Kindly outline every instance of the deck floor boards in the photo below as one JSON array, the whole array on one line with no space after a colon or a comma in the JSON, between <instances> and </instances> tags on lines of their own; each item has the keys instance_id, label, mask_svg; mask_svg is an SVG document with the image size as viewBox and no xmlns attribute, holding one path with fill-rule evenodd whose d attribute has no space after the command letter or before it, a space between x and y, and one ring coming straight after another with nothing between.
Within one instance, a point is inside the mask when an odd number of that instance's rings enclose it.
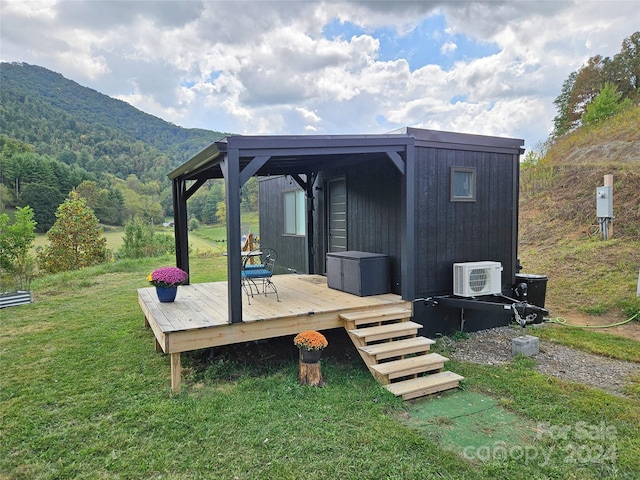
<instances>
[{"instance_id":1,"label":"deck floor boards","mask_svg":"<svg viewBox=\"0 0 640 480\"><path fill-rule=\"evenodd\" d=\"M273 325L273 330L263 322L283 321L305 317L310 328L314 328L314 317L323 318L322 327L329 325L333 328L343 326L338 314L348 311L392 305L410 306L409 302L403 301L399 295L390 294L362 297L328 288L325 276L288 274L273 277L278 290L280 301L273 294L253 296L249 305L247 296L243 294L243 330L249 330L252 323L259 324L255 328L265 331L262 338L270 338L298 328L299 319L279 326ZM229 322L228 315L227 282L208 283L180 286L174 303L162 303L158 301L153 287L138 289L139 303L147 321L151 325L156 336L161 333L163 338L179 333L196 332L200 330L218 328L223 330L234 325ZM219 337L224 332L203 332L204 337ZM234 334L233 341L238 341Z\"/></svg>"}]
</instances>

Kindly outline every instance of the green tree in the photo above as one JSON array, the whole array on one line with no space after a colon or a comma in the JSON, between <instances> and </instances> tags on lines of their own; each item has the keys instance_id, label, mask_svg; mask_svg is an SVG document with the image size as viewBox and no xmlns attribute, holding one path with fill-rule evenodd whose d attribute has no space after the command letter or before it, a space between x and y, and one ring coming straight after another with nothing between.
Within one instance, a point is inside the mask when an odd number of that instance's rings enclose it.
<instances>
[{"instance_id":1,"label":"green tree","mask_svg":"<svg viewBox=\"0 0 640 480\"><path fill-rule=\"evenodd\" d=\"M243 202L246 202L245 207L250 210L254 211L258 211L259 193L258 186L258 182L256 177L252 177L242 186L242 198Z\"/></svg>"},{"instance_id":2,"label":"green tree","mask_svg":"<svg viewBox=\"0 0 640 480\"><path fill-rule=\"evenodd\" d=\"M123 246L118 250L117 255L120 258L137 258L158 256L175 251L174 239L171 236L162 234L157 235L150 224L145 221L141 217L137 216L125 223Z\"/></svg>"},{"instance_id":3,"label":"green tree","mask_svg":"<svg viewBox=\"0 0 640 480\"><path fill-rule=\"evenodd\" d=\"M125 201L121 191L116 188L111 188L107 190L106 202L101 201L100 206L101 217L104 222L113 225L122 225L124 217L124 209ZM101 200L103 197L104 189L101 193Z\"/></svg>"},{"instance_id":4,"label":"green tree","mask_svg":"<svg viewBox=\"0 0 640 480\"><path fill-rule=\"evenodd\" d=\"M226 203L222 201L218 202L217 206L216 215L218 222L222 224L226 224Z\"/></svg>"},{"instance_id":5,"label":"green tree","mask_svg":"<svg viewBox=\"0 0 640 480\"><path fill-rule=\"evenodd\" d=\"M0 183L0 210L9 207L13 207L17 206L17 203L14 191L6 185Z\"/></svg>"},{"instance_id":6,"label":"green tree","mask_svg":"<svg viewBox=\"0 0 640 480\"><path fill-rule=\"evenodd\" d=\"M558 113L554 119L554 129L552 135L555 138L560 137L574 128L577 124L578 119L571 113L570 109L571 96L577 74L577 72L572 72L564 82L562 87L561 94L553 101Z\"/></svg>"},{"instance_id":7,"label":"green tree","mask_svg":"<svg viewBox=\"0 0 640 480\"><path fill-rule=\"evenodd\" d=\"M87 206L96 212L99 207L100 195L100 189L95 181L85 181L80 184L76 187L76 191L80 197L84 199Z\"/></svg>"},{"instance_id":8,"label":"green tree","mask_svg":"<svg viewBox=\"0 0 640 480\"><path fill-rule=\"evenodd\" d=\"M613 83L607 82L601 89L599 93L590 104L587 105L586 110L582 117L582 123L585 125L594 124L616 114L632 105L632 101L628 98L620 101L622 94L616 91L616 87Z\"/></svg>"},{"instance_id":9,"label":"green tree","mask_svg":"<svg viewBox=\"0 0 640 480\"><path fill-rule=\"evenodd\" d=\"M31 145L9 137L3 134L0 134L0 156L5 157L10 157L18 153L29 152L35 152L34 147Z\"/></svg>"},{"instance_id":10,"label":"green tree","mask_svg":"<svg viewBox=\"0 0 640 480\"><path fill-rule=\"evenodd\" d=\"M13 225L7 214L0 214L0 266L2 273L0 277L0 283L2 290L8 290L7 285L20 290L26 290L33 276L35 267L35 259L30 253L35 237L35 230L34 211L28 206L17 209Z\"/></svg>"},{"instance_id":11,"label":"green tree","mask_svg":"<svg viewBox=\"0 0 640 480\"><path fill-rule=\"evenodd\" d=\"M23 206L28 205L33 208L38 232L45 232L52 227L55 221L55 212L59 205L64 201L64 197L57 188L48 185L35 183L30 183L23 188L19 204Z\"/></svg>"},{"instance_id":12,"label":"green tree","mask_svg":"<svg viewBox=\"0 0 640 480\"><path fill-rule=\"evenodd\" d=\"M640 63L640 32L636 32L622 42L621 51L612 59L598 55L591 57L577 72L572 72L564 83L560 94L554 101L558 113L554 119L554 129L551 136L553 140L580 126L587 108L599 94L606 82L612 83L621 94L621 101L628 98L635 102L639 99Z\"/></svg>"},{"instance_id":13,"label":"green tree","mask_svg":"<svg viewBox=\"0 0 640 480\"><path fill-rule=\"evenodd\" d=\"M616 54L613 59L612 65L615 69L615 75L617 90L621 93L623 98L629 98L637 101L640 94L640 32L636 32L629 37L623 40L620 53Z\"/></svg>"},{"instance_id":14,"label":"green tree","mask_svg":"<svg viewBox=\"0 0 640 480\"><path fill-rule=\"evenodd\" d=\"M45 271L52 273L70 270L76 270L106 261L108 257L106 246L106 240L103 235L96 216L92 210L87 207L83 199L75 192L71 192L65 202L60 205L56 212L56 222L46 234L51 244L38 252L38 259L40 267Z\"/></svg>"}]
</instances>

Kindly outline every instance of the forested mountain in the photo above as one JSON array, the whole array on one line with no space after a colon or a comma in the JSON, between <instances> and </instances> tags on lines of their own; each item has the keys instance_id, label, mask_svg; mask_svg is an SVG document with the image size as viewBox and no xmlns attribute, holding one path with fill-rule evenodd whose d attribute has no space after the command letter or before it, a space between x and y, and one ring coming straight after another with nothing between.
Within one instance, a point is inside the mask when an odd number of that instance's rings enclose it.
<instances>
[{"instance_id":1,"label":"forested mountain","mask_svg":"<svg viewBox=\"0 0 640 480\"><path fill-rule=\"evenodd\" d=\"M19 63L1 63L0 68L0 132L8 137L33 145L37 154L51 156L69 165L77 165L94 174L109 173L124 179L131 173L143 180L155 180L165 182L167 173L203 148L224 136L221 132L182 128L140 111L125 102L107 96L78 84L42 67Z\"/></svg>"},{"instance_id":2,"label":"forested mountain","mask_svg":"<svg viewBox=\"0 0 640 480\"><path fill-rule=\"evenodd\" d=\"M172 193L167 174L203 148L224 136L221 132L182 128L140 111L125 102L114 99L65 78L61 75L41 67L20 63L0 63L0 212L4 209L11 212L13 207L29 205L33 208L39 231L47 231L55 220L55 211L72 189L76 189L104 224L120 225L136 216L150 220L172 215ZM192 197L191 214L200 221L215 222L216 205L225 197L219 185L211 184Z\"/></svg>"}]
</instances>

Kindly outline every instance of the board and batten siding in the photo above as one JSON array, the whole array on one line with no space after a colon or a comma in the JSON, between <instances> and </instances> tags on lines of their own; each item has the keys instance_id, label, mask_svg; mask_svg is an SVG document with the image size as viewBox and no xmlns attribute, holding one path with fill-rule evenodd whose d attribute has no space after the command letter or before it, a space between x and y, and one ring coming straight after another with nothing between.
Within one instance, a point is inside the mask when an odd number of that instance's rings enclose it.
<instances>
[{"instance_id":1,"label":"board and batten siding","mask_svg":"<svg viewBox=\"0 0 640 480\"><path fill-rule=\"evenodd\" d=\"M273 248L278 254L278 259L275 264L274 274L290 273L294 272L307 273L306 246L305 236L284 235L284 192L294 190L301 190L296 183L283 176L263 178L259 180L260 230L259 235L261 248Z\"/></svg>"},{"instance_id":2,"label":"board and batten siding","mask_svg":"<svg viewBox=\"0 0 640 480\"><path fill-rule=\"evenodd\" d=\"M401 265L400 260L401 223L402 219L401 206L401 175L388 159L381 158L374 161L369 161L351 165L347 168L323 171L317 182L324 189L316 191L316 213L319 219L326 218L326 195L321 194L326 190L326 182L338 178L345 178L347 194L347 249L351 250L385 254L389 256L390 264L390 283L392 293L400 294ZM325 224L317 228L316 249L320 254L317 260L323 262L317 273L325 273L324 258L327 252L326 231L326 219Z\"/></svg>"},{"instance_id":3,"label":"board and batten siding","mask_svg":"<svg viewBox=\"0 0 640 480\"><path fill-rule=\"evenodd\" d=\"M517 226L517 206L518 156L510 154L431 148L416 148L416 238L416 296L451 294L453 282L452 263L487 260L501 262L504 270L502 277L503 286L510 285L515 274ZM451 167L474 167L476 171L476 202L451 202L450 197L450 183Z\"/></svg>"},{"instance_id":4,"label":"board and batten siding","mask_svg":"<svg viewBox=\"0 0 640 480\"><path fill-rule=\"evenodd\" d=\"M361 164L350 170L347 179L347 194L348 240L349 250L353 250L385 254L389 256L390 270L390 284L392 293L401 294L401 288L401 262L400 251L402 214L401 209L401 176L397 169L388 161L377 161L379 162Z\"/></svg>"}]
</instances>

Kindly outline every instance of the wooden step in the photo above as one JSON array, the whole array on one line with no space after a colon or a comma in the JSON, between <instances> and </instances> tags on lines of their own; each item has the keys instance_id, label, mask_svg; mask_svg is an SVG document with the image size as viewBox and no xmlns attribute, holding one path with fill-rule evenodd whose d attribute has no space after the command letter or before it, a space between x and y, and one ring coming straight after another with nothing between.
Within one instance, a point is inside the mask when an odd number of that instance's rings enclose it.
<instances>
[{"instance_id":1,"label":"wooden step","mask_svg":"<svg viewBox=\"0 0 640 480\"><path fill-rule=\"evenodd\" d=\"M460 381L465 378L453 372L447 371L437 373L420 377L385 385L385 387L396 396L402 396L403 400L407 400L447 390L458 387Z\"/></svg>"},{"instance_id":2,"label":"wooden step","mask_svg":"<svg viewBox=\"0 0 640 480\"><path fill-rule=\"evenodd\" d=\"M369 327L354 329L348 331L350 334L367 342L390 339L405 336L416 335L419 328L422 328L422 325L411 321L403 322L387 324L379 326Z\"/></svg>"},{"instance_id":3,"label":"wooden step","mask_svg":"<svg viewBox=\"0 0 640 480\"><path fill-rule=\"evenodd\" d=\"M379 308L366 310L362 310L351 312L347 312L340 315L340 318L345 321L354 322L354 325L358 325L376 322L381 322L390 320L407 319L411 318L412 314L411 310L400 307L387 307L383 308Z\"/></svg>"},{"instance_id":4,"label":"wooden step","mask_svg":"<svg viewBox=\"0 0 640 480\"><path fill-rule=\"evenodd\" d=\"M398 378L430 371L442 369L445 362L450 359L436 353L425 354L404 359L387 362L370 366L370 369L377 373L380 378L391 380Z\"/></svg>"},{"instance_id":5,"label":"wooden step","mask_svg":"<svg viewBox=\"0 0 640 480\"><path fill-rule=\"evenodd\" d=\"M428 351L430 347L436 341L421 336L416 337L359 347L364 352L373 357L378 361L390 358L411 354L419 353Z\"/></svg>"}]
</instances>

